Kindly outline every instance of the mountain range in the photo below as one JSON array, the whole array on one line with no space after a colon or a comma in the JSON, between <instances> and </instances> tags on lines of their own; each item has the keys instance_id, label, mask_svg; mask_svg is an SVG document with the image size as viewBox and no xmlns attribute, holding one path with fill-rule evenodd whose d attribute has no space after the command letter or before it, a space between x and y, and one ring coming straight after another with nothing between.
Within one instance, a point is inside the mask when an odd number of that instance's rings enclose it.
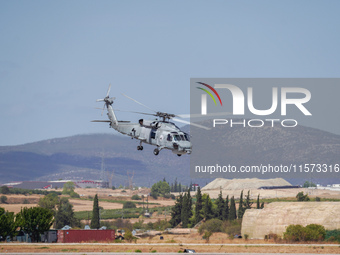
<instances>
[{"instance_id":1,"label":"mountain range","mask_svg":"<svg viewBox=\"0 0 340 255\"><path fill-rule=\"evenodd\" d=\"M310 163L322 163L333 164L340 163L340 136L316 129L300 126L294 128L272 127L257 128L241 127L230 128L220 125L213 132L191 127L193 150L192 155L185 155L179 157L168 150L162 150L157 157L153 155L154 146L144 145L144 151L137 151L138 141L132 140L126 136L109 134L91 134L52 139L26 144L14 146L0 146L0 183L35 180L40 181L46 181L62 179L67 180L108 180L112 177L112 186L128 185L129 178L137 186L149 186L165 177L168 182L173 183L176 178L183 184L191 183L190 174L190 161L197 160L196 155L203 155L208 153L212 162L226 159L231 163L236 165L247 164L259 164L263 162L270 162L274 164L279 164L283 162ZM325 174L322 180L312 180L322 184L340 183L339 174L330 176ZM304 180L287 176L286 180L294 185L303 184ZM202 184L212 180L208 178L191 180ZM209 120L200 123L201 125L210 126ZM189 133L190 127L186 126L181 129ZM278 176L269 176L266 178L274 178ZM219 153L211 153L216 151L217 147Z\"/></svg>"}]
</instances>

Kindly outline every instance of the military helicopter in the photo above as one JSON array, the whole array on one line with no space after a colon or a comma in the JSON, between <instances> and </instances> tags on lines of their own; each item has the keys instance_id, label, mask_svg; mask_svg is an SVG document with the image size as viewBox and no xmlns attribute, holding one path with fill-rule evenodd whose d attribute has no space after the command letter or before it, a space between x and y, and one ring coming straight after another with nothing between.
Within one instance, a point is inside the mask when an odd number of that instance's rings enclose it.
<instances>
[{"instance_id":1,"label":"military helicopter","mask_svg":"<svg viewBox=\"0 0 340 255\"><path fill-rule=\"evenodd\" d=\"M172 119L179 122L194 125L200 128L209 129L209 128L177 118L188 118L187 115L178 115L155 111L147 106L123 94L124 96L137 103L153 111L154 113L133 112L140 114L156 116L159 119L151 120L139 119L138 123L130 123L130 121L118 121L115 112L112 106L116 97L109 97L111 86L110 84L105 98L96 100L98 102L104 102L103 112L106 107L109 120L95 120L91 122L105 122L109 123L110 127L123 134L129 136L133 139L138 139L140 142L136 150L143 150L143 143L144 143L156 146L153 152L157 156L162 149L168 149L179 156L186 154L191 154L192 150L192 146L189 134L182 131L174 123L169 121Z\"/></svg>"}]
</instances>

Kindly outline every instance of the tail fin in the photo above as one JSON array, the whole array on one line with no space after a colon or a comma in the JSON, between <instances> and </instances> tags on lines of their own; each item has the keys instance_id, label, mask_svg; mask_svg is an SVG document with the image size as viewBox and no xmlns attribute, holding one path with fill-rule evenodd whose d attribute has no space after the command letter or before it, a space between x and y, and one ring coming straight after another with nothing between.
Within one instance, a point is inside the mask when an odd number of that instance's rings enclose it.
<instances>
[{"instance_id":1,"label":"tail fin","mask_svg":"<svg viewBox=\"0 0 340 255\"><path fill-rule=\"evenodd\" d=\"M104 101L104 104L102 113L102 115L106 105L106 107L108 112L107 114L110 120L112 125L118 125L118 122L112 107L113 102L114 104L115 97L109 97L109 93L111 88L111 84L110 84L105 98L103 99L98 99L95 101L100 102Z\"/></svg>"}]
</instances>

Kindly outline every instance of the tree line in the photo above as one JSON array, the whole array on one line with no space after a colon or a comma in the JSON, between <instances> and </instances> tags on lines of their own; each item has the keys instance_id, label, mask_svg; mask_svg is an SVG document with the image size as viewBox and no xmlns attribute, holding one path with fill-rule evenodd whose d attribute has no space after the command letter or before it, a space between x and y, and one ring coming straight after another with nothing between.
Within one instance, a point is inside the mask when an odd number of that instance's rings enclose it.
<instances>
[{"instance_id":1,"label":"tree line","mask_svg":"<svg viewBox=\"0 0 340 255\"><path fill-rule=\"evenodd\" d=\"M192 227L194 226L203 220L206 221L212 219L217 219L225 221L232 221L238 219L242 219L244 214L246 210L251 208L253 203L250 199L250 190L247 194L243 199L243 191L241 191L240 198L238 202L238 209L236 209L236 202L233 195L229 200L229 195L224 199L222 196L222 190L217 199L213 202L208 194L202 194L200 188L198 187L196 195L196 201L194 205L192 200L190 189L186 192L184 194L180 194L177 198L174 206L172 207L170 224L173 228L181 223L183 228ZM256 203L256 208L261 210L264 206L264 202L260 203L260 196L258 195Z\"/></svg>"}]
</instances>

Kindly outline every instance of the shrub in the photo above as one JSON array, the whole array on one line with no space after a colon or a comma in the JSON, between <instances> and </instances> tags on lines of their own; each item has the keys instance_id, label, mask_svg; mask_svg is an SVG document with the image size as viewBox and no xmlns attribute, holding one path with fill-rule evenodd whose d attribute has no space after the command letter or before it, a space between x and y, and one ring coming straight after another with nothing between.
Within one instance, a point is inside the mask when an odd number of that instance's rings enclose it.
<instances>
[{"instance_id":1,"label":"shrub","mask_svg":"<svg viewBox=\"0 0 340 255\"><path fill-rule=\"evenodd\" d=\"M212 233L217 232L223 232L222 225L223 221L222 221L218 219L211 219L209 220L208 220L199 227L199 233L202 234L207 231Z\"/></svg>"},{"instance_id":2,"label":"shrub","mask_svg":"<svg viewBox=\"0 0 340 255\"><path fill-rule=\"evenodd\" d=\"M249 236L248 234L244 234L244 237L246 241L248 240Z\"/></svg>"},{"instance_id":3,"label":"shrub","mask_svg":"<svg viewBox=\"0 0 340 255\"><path fill-rule=\"evenodd\" d=\"M306 235L305 240L308 241L319 241L324 240L326 235L326 231L324 227L324 226L316 224L310 224L305 227Z\"/></svg>"},{"instance_id":4,"label":"shrub","mask_svg":"<svg viewBox=\"0 0 340 255\"><path fill-rule=\"evenodd\" d=\"M310 224L305 227L304 227L300 225L289 225L286 230L284 234L284 239L288 241L294 242L295 241L319 241L324 240L326 235L326 231L324 227L322 225L314 224Z\"/></svg>"},{"instance_id":5,"label":"shrub","mask_svg":"<svg viewBox=\"0 0 340 255\"><path fill-rule=\"evenodd\" d=\"M311 199L307 196L309 195L307 193L305 196L303 192L299 192L296 196L297 200L300 201L308 201Z\"/></svg>"},{"instance_id":6,"label":"shrub","mask_svg":"<svg viewBox=\"0 0 340 255\"><path fill-rule=\"evenodd\" d=\"M3 194L9 194L10 192L9 188L6 186L1 186L0 189L0 193Z\"/></svg>"},{"instance_id":7,"label":"shrub","mask_svg":"<svg viewBox=\"0 0 340 255\"><path fill-rule=\"evenodd\" d=\"M241 221L239 220L236 220L232 221L224 221L222 227L225 233L226 233L230 236L235 236L233 235L240 234L241 232Z\"/></svg>"},{"instance_id":8,"label":"shrub","mask_svg":"<svg viewBox=\"0 0 340 255\"><path fill-rule=\"evenodd\" d=\"M125 229L125 233L124 237L126 241L131 242L132 242L132 241L134 237L132 233L129 229Z\"/></svg>"},{"instance_id":9,"label":"shrub","mask_svg":"<svg viewBox=\"0 0 340 255\"><path fill-rule=\"evenodd\" d=\"M202 238L206 240L207 244L208 243L212 234L212 232L210 231L205 231L205 232Z\"/></svg>"},{"instance_id":10,"label":"shrub","mask_svg":"<svg viewBox=\"0 0 340 255\"><path fill-rule=\"evenodd\" d=\"M141 197L136 194L132 196L131 199L134 200L141 200Z\"/></svg>"},{"instance_id":11,"label":"shrub","mask_svg":"<svg viewBox=\"0 0 340 255\"><path fill-rule=\"evenodd\" d=\"M30 204L29 200L28 199L24 199L23 204Z\"/></svg>"},{"instance_id":12,"label":"shrub","mask_svg":"<svg viewBox=\"0 0 340 255\"><path fill-rule=\"evenodd\" d=\"M321 198L320 197L316 197L315 200L315 201L319 201L317 202L321 201Z\"/></svg>"},{"instance_id":13,"label":"shrub","mask_svg":"<svg viewBox=\"0 0 340 255\"><path fill-rule=\"evenodd\" d=\"M301 241L305 240L305 228L301 225L289 225L284 233L284 239L288 241L294 242L295 241Z\"/></svg>"},{"instance_id":14,"label":"shrub","mask_svg":"<svg viewBox=\"0 0 340 255\"><path fill-rule=\"evenodd\" d=\"M132 201L126 201L125 203L124 201L123 208L123 209L132 208L136 208L135 202L134 204Z\"/></svg>"},{"instance_id":15,"label":"shrub","mask_svg":"<svg viewBox=\"0 0 340 255\"><path fill-rule=\"evenodd\" d=\"M137 253L142 253L142 251L138 249L134 251Z\"/></svg>"},{"instance_id":16,"label":"shrub","mask_svg":"<svg viewBox=\"0 0 340 255\"><path fill-rule=\"evenodd\" d=\"M326 234L325 239L328 241L336 241L340 243L340 229L336 229L338 230L326 230Z\"/></svg>"},{"instance_id":17,"label":"shrub","mask_svg":"<svg viewBox=\"0 0 340 255\"><path fill-rule=\"evenodd\" d=\"M2 203L4 203L2 204L7 203L7 196L4 196L4 195L0 197L1 204ZM6 187L6 186L5 185L5 187Z\"/></svg>"}]
</instances>

